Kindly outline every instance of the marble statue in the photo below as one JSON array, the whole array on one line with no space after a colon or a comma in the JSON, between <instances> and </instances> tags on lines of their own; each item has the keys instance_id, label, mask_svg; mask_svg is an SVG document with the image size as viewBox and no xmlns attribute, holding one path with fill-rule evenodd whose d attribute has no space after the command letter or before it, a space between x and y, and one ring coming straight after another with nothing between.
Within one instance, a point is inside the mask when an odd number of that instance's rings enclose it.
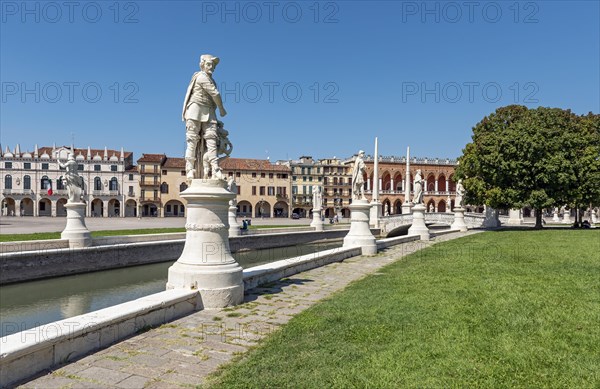
<instances>
[{"instance_id":1,"label":"marble statue","mask_svg":"<svg viewBox=\"0 0 600 389\"><path fill-rule=\"evenodd\" d=\"M463 185L462 184L462 179L459 179L456 188L455 207L463 208L463 198L465 193L465 189Z\"/></svg>"},{"instance_id":2,"label":"marble statue","mask_svg":"<svg viewBox=\"0 0 600 389\"><path fill-rule=\"evenodd\" d=\"M428 212L430 213L434 212L434 208L433 204L429 204Z\"/></svg>"},{"instance_id":3,"label":"marble statue","mask_svg":"<svg viewBox=\"0 0 600 389\"><path fill-rule=\"evenodd\" d=\"M353 193L352 198L355 200L366 200L364 193L364 175L366 172L366 167L363 157L364 159L365 151L360 150L354 164L352 175L352 189Z\"/></svg>"},{"instance_id":4,"label":"marble statue","mask_svg":"<svg viewBox=\"0 0 600 389\"><path fill-rule=\"evenodd\" d=\"M68 154L67 162L63 164L57 157L58 165L66 170L65 174L62 178L63 184L67 187L68 199L68 203L82 203L84 192L84 182L83 177L80 176L77 171L78 165L72 153Z\"/></svg>"},{"instance_id":5,"label":"marble statue","mask_svg":"<svg viewBox=\"0 0 600 389\"><path fill-rule=\"evenodd\" d=\"M313 185L313 191L312 189L313 197L313 209L318 210L322 209L322 200L321 187L317 185Z\"/></svg>"},{"instance_id":6,"label":"marble statue","mask_svg":"<svg viewBox=\"0 0 600 389\"><path fill-rule=\"evenodd\" d=\"M385 212L385 216L390 216L390 205L388 202L386 205Z\"/></svg>"},{"instance_id":7,"label":"marble statue","mask_svg":"<svg viewBox=\"0 0 600 389\"><path fill-rule=\"evenodd\" d=\"M414 189L413 202L415 204L422 204L423 202L423 192L424 180L422 176L422 173L420 169L418 169L414 178L413 183L413 191Z\"/></svg>"},{"instance_id":8,"label":"marble statue","mask_svg":"<svg viewBox=\"0 0 600 389\"><path fill-rule=\"evenodd\" d=\"M227 186L227 190L237 196L237 185L235 181L235 179L232 175L228 181ZM237 197L235 197L229 201L229 205L234 207L237 206Z\"/></svg>"},{"instance_id":9,"label":"marble statue","mask_svg":"<svg viewBox=\"0 0 600 389\"><path fill-rule=\"evenodd\" d=\"M224 117L227 113L223 106L222 100L215 82L212 77L213 72L219 62L219 58L204 53L200 58L200 71L194 73L187 90L184 101L182 119L186 125L186 142L187 146L185 151L186 173L188 180L196 178L207 178L212 173L212 178L224 179L219 164L219 141L226 137L227 133L223 128L223 123L217 120L216 108L219 109L220 116Z\"/></svg>"}]
</instances>

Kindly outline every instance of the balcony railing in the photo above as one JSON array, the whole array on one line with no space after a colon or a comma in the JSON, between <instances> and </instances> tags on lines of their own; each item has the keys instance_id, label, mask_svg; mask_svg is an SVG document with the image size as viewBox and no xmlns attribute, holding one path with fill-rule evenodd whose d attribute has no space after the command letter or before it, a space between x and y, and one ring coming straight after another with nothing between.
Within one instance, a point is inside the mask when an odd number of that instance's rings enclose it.
<instances>
[{"instance_id":1,"label":"balcony railing","mask_svg":"<svg viewBox=\"0 0 600 389\"><path fill-rule=\"evenodd\" d=\"M142 197L141 196L140 201L153 202L158 202L160 201L160 197L156 196L157 197L151 196L145 196L147 197Z\"/></svg>"}]
</instances>

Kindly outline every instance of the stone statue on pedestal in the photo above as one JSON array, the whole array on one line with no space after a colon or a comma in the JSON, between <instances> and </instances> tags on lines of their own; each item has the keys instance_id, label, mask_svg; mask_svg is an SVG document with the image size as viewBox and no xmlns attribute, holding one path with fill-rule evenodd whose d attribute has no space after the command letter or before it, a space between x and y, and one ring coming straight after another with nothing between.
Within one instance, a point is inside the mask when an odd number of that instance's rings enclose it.
<instances>
[{"instance_id":1,"label":"stone statue on pedestal","mask_svg":"<svg viewBox=\"0 0 600 389\"><path fill-rule=\"evenodd\" d=\"M182 118L186 125L186 140L187 146L185 154L186 168L186 175L189 181L195 178L207 178L212 173L212 178L223 179L218 157L219 149L227 154L231 153L231 144L227 139L228 132L223 129L223 123L217 120L216 113L218 107L220 115L224 117L227 113L223 106L222 100L215 82L212 77L213 72L219 62L219 58L206 54L200 57L200 65L201 71L195 72L188 87L184 101Z\"/></svg>"},{"instance_id":2,"label":"stone statue on pedestal","mask_svg":"<svg viewBox=\"0 0 600 389\"><path fill-rule=\"evenodd\" d=\"M365 151L360 150L354 164L352 175L352 192L353 190L352 198L355 200L366 200L364 193L364 175L366 171L366 166L364 162L364 157Z\"/></svg>"},{"instance_id":3,"label":"stone statue on pedestal","mask_svg":"<svg viewBox=\"0 0 600 389\"><path fill-rule=\"evenodd\" d=\"M459 179L456 188L455 207L463 208L463 198L465 193L465 189L463 185L462 184L462 179Z\"/></svg>"},{"instance_id":4,"label":"stone statue on pedestal","mask_svg":"<svg viewBox=\"0 0 600 389\"><path fill-rule=\"evenodd\" d=\"M77 171L77 163L72 153L69 153L67 160L64 164L57 158L58 165L66 170L65 174L62 178L63 184L67 187L68 199L68 203L82 203L84 192L84 182L83 177L80 176Z\"/></svg>"},{"instance_id":5,"label":"stone statue on pedestal","mask_svg":"<svg viewBox=\"0 0 600 389\"><path fill-rule=\"evenodd\" d=\"M228 191L236 195L237 196L237 185L235 181L235 179L232 175L228 181L227 188ZM234 207L237 206L237 197L234 197L234 198L229 201L229 205Z\"/></svg>"},{"instance_id":6,"label":"stone statue on pedestal","mask_svg":"<svg viewBox=\"0 0 600 389\"><path fill-rule=\"evenodd\" d=\"M413 191L414 189L413 202L415 204L422 204L423 202L423 194L424 180L422 176L422 173L420 169L418 169L414 178L413 183Z\"/></svg>"},{"instance_id":7,"label":"stone statue on pedestal","mask_svg":"<svg viewBox=\"0 0 600 389\"><path fill-rule=\"evenodd\" d=\"M322 207L322 200L321 187L317 185L313 185L313 209L316 210L320 210Z\"/></svg>"}]
</instances>

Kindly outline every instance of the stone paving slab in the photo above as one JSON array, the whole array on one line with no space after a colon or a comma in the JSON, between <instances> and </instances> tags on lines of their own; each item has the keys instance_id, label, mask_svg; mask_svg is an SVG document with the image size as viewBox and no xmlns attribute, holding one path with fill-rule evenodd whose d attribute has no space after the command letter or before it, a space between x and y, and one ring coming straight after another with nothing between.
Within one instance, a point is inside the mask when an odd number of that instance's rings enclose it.
<instances>
[{"instance_id":1,"label":"stone paving slab","mask_svg":"<svg viewBox=\"0 0 600 389\"><path fill-rule=\"evenodd\" d=\"M238 306L219 310L206 310L197 312L130 338L39 377L24 384L19 388L146 388L193 388L204 383L204 378L222 365L256 345L262 339L278 329L295 315L325 298L344 288L350 283L371 274L408 254L435 243L479 232L469 231L436 237L432 242L410 242L388 248L374 256L368 257L360 256L300 273L285 279L247 291L244 303Z\"/></svg>"}]
</instances>

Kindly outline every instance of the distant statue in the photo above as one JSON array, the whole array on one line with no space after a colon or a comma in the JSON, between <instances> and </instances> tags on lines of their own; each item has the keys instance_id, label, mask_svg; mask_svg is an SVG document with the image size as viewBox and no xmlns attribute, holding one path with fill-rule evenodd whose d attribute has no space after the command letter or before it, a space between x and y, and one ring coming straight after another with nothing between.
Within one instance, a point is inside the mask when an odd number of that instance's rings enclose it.
<instances>
[{"instance_id":1,"label":"distant statue","mask_svg":"<svg viewBox=\"0 0 600 389\"><path fill-rule=\"evenodd\" d=\"M360 150L354 164L352 175L352 186L353 194L352 198L356 200L366 200L364 193L364 175L366 172L366 166L363 158L365 153L364 151Z\"/></svg>"},{"instance_id":2,"label":"distant statue","mask_svg":"<svg viewBox=\"0 0 600 389\"><path fill-rule=\"evenodd\" d=\"M423 192L424 180L422 176L422 173L420 169L418 169L414 178L413 183L413 191L414 189L413 202L415 204L422 204L423 202Z\"/></svg>"},{"instance_id":3,"label":"distant statue","mask_svg":"<svg viewBox=\"0 0 600 389\"><path fill-rule=\"evenodd\" d=\"M390 206L388 202L386 205L385 212L385 214L383 215L388 216L390 215Z\"/></svg>"},{"instance_id":4,"label":"distant statue","mask_svg":"<svg viewBox=\"0 0 600 389\"><path fill-rule=\"evenodd\" d=\"M58 165L66 170L65 174L62 178L63 184L67 187L68 199L68 203L81 203L83 199L84 191L84 182L83 178L78 173L77 169L78 165L74 157L72 152L68 154L67 162L62 164L57 156Z\"/></svg>"},{"instance_id":5,"label":"distant statue","mask_svg":"<svg viewBox=\"0 0 600 389\"><path fill-rule=\"evenodd\" d=\"M313 209L318 210L322 209L322 202L321 187L317 185L313 185Z\"/></svg>"},{"instance_id":6,"label":"distant statue","mask_svg":"<svg viewBox=\"0 0 600 389\"><path fill-rule=\"evenodd\" d=\"M237 185L235 181L235 179L232 175L229 180L227 186L227 190L232 193L236 195L236 197L235 197L229 201L229 205L232 206L236 206L237 204Z\"/></svg>"},{"instance_id":7,"label":"distant statue","mask_svg":"<svg viewBox=\"0 0 600 389\"><path fill-rule=\"evenodd\" d=\"M434 212L434 208L433 204L429 204L429 207L428 212L430 213Z\"/></svg>"},{"instance_id":8,"label":"distant statue","mask_svg":"<svg viewBox=\"0 0 600 389\"><path fill-rule=\"evenodd\" d=\"M462 208L463 206L463 197L465 193L465 189L463 185L462 184L462 179L459 179L456 188L455 207Z\"/></svg>"},{"instance_id":9,"label":"distant statue","mask_svg":"<svg viewBox=\"0 0 600 389\"><path fill-rule=\"evenodd\" d=\"M200 57L200 71L195 73L188 87L184 101L182 118L186 125L186 139L187 147L185 152L186 174L188 180L196 178L207 178L212 173L212 178L224 179L219 164L218 154L220 150L228 149L231 153L231 144L227 138L228 133L223 128L223 123L217 120L216 111L217 106L221 117L225 117L227 113L223 106L222 100L215 82L212 77L213 72L219 62L219 58L206 54ZM229 147L219 146L219 142L225 143L224 138Z\"/></svg>"}]
</instances>

